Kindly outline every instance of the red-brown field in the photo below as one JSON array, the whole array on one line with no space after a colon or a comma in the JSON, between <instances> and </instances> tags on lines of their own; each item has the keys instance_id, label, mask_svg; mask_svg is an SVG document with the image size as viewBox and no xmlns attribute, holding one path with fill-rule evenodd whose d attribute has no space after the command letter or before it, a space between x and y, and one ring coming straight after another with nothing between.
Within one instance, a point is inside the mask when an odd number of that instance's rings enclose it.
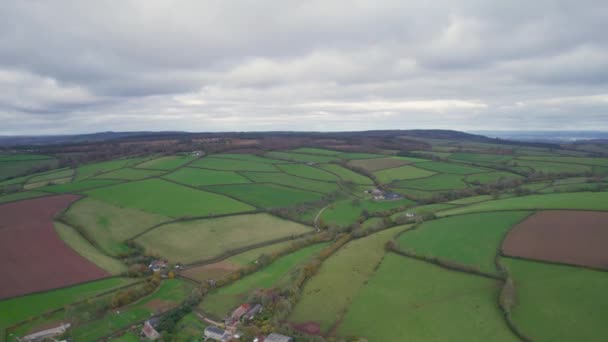
<instances>
[{"instance_id":1,"label":"red-brown field","mask_svg":"<svg viewBox=\"0 0 608 342\"><path fill-rule=\"evenodd\" d=\"M532 216L513 228L504 241L502 248L504 254L510 256L590 267L608 269L608 217L608 213L598 212L572 211L543 211Z\"/></svg>"},{"instance_id":2,"label":"red-brown field","mask_svg":"<svg viewBox=\"0 0 608 342\"><path fill-rule=\"evenodd\" d=\"M0 284L0 299L57 288L110 276L107 272L80 256L61 240L53 228L53 217L80 197L73 195L59 195L16 202L0 205L0 269L2 273Z\"/></svg>"}]
</instances>

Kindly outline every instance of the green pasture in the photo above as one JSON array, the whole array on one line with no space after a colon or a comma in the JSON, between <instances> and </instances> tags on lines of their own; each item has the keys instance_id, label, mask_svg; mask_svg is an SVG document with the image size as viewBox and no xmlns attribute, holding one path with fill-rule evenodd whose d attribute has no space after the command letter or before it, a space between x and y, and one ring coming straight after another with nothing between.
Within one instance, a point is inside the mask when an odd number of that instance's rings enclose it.
<instances>
[{"instance_id":1,"label":"green pasture","mask_svg":"<svg viewBox=\"0 0 608 342\"><path fill-rule=\"evenodd\" d=\"M322 164L317 166L340 177L343 181L352 182L356 184L373 185L373 181L369 178L365 176L346 168L341 166L337 164Z\"/></svg>"},{"instance_id":2,"label":"green pasture","mask_svg":"<svg viewBox=\"0 0 608 342\"><path fill-rule=\"evenodd\" d=\"M548 162L562 163L573 164L587 165L598 166L608 166L608 158L595 158L573 157L555 157L533 156L525 156L516 158L519 160L530 160Z\"/></svg>"},{"instance_id":3,"label":"green pasture","mask_svg":"<svg viewBox=\"0 0 608 342\"><path fill-rule=\"evenodd\" d=\"M196 159L196 158L192 156L180 155L175 155L173 156L165 156L150 160L137 165L138 168L144 168L162 170L173 170L182 166Z\"/></svg>"},{"instance_id":4,"label":"green pasture","mask_svg":"<svg viewBox=\"0 0 608 342\"><path fill-rule=\"evenodd\" d=\"M108 179L131 180L138 180L158 176L164 173L164 171L158 170L148 170L133 168L122 168L116 170L101 174L92 178L93 179Z\"/></svg>"},{"instance_id":5,"label":"green pasture","mask_svg":"<svg viewBox=\"0 0 608 342\"><path fill-rule=\"evenodd\" d=\"M254 161L224 158L206 157L192 162L189 166L215 170L236 171L253 171L276 172L279 170L272 164Z\"/></svg>"},{"instance_id":6,"label":"green pasture","mask_svg":"<svg viewBox=\"0 0 608 342\"><path fill-rule=\"evenodd\" d=\"M118 159L109 161L90 164L84 165L77 168L75 176L75 181L78 181L93 177L98 176L104 173L125 167L131 163L143 158L137 158L135 159Z\"/></svg>"},{"instance_id":7,"label":"green pasture","mask_svg":"<svg viewBox=\"0 0 608 342\"><path fill-rule=\"evenodd\" d=\"M325 224L335 224L339 226L347 226L355 222L362 214L365 209L371 214L384 211L403 206L410 206L414 204L413 201L406 199L400 199L402 200L390 201L356 200L344 200L336 202L331 205L322 213L321 217Z\"/></svg>"},{"instance_id":8,"label":"green pasture","mask_svg":"<svg viewBox=\"0 0 608 342\"><path fill-rule=\"evenodd\" d=\"M449 341L453 340L474 341L519 341L508 328L496 302L500 285L496 281L459 272L448 271L432 264L388 253L384 258L379 268L359 293L355 295L337 331L339 336L357 336L364 337L370 342L403 341Z\"/></svg>"},{"instance_id":9,"label":"green pasture","mask_svg":"<svg viewBox=\"0 0 608 342\"><path fill-rule=\"evenodd\" d=\"M34 171L38 171L41 169L52 169L57 167L58 163L57 159L52 158L50 159L38 159L26 160L4 161L0 162L0 180L3 180L20 176L31 173Z\"/></svg>"},{"instance_id":10,"label":"green pasture","mask_svg":"<svg viewBox=\"0 0 608 342\"><path fill-rule=\"evenodd\" d=\"M314 167L308 165L300 164L279 164L278 167L284 172L295 176L325 181L338 181L338 176L324 170Z\"/></svg>"},{"instance_id":11,"label":"green pasture","mask_svg":"<svg viewBox=\"0 0 608 342\"><path fill-rule=\"evenodd\" d=\"M53 156L37 154L10 154L6 155L0 155L0 162L7 162L24 161L39 160L54 159L54 157Z\"/></svg>"},{"instance_id":12,"label":"green pasture","mask_svg":"<svg viewBox=\"0 0 608 342\"><path fill-rule=\"evenodd\" d=\"M579 192L577 193L563 193L540 195L532 195L494 200L490 200L444 211L438 212L438 216L445 216L477 212L512 210L554 209L576 209L599 210L608 210L608 192Z\"/></svg>"},{"instance_id":13,"label":"green pasture","mask_svg":"<svg viewBox=\"0 0 608 342\"><path fill-rule=\"evenodd\" d=\"M61 178L41 181L32 183L28 183L23 186L23 189L28 190L39 188L49 185L64 184L70 183L72 179L71 175L70 177Z\"/></svg>"},{"instance_id":14,"label":"green pasture","mask_svg":"<svg viewBox=\"0 0 608 342\"><path fill-rule=\"evenodd\" d=\"M383 158L362 159L352 160L347 163L352 167L360 168L368 171L369 172L373 172L385 169L395 168L401 166L412 163L406 160L393 157L381 157Z\"/></svg>"},{"instance_id":15,"label":"green pasture","mask_svg":"<svg viewBox=\"0 0 608 342\"><path fill-rule=\"evenodd\" d=\"M257 155L251 154L240 154L225 153L221 154L216 154L212 155L212 157L232 159L237 160L254 162L259 163L268 163L272 164L277 163L284 163L284 161L274 159L266 158Z\"/></svg>"},{"instance_id":16,"label":"green pasture","mask_svg":"<svg viewBox=\"0 0 608 342\"><path fill-rule=\"evenodd\" d=\"M299 224L292 221L283 220L267 214L254 214L252 215L239 215L208 219L179 222L163 225L148 232L137 238L136 242L144 246L148 254L156 254L174 262L179 262L187 264L197 261L208 259L239 248L277 239L300 235L313 231L310 227Z\"/></svg>"},{"instance_id":17,"label":"green pasture","mask_svg":"<svg viewBox=\"0 0 608 342\"><path fill-rule=\"evenodd\" d=\"M105 201L114 205L143 210L149 212L172 217L220 215L252 210L251 206L233 199L213 193L197 190L158 179L141 180L88 191L86 193L93 198Z\"/></svg>"},{"instance_id":18,"label":"green pasture","mask_svg":"<svg viewBox=\"0 0 608 342\"><path fill-rule=\"evenodd\" d=\"M307 261L328 245L328 243L320 243L300 249L294 252L279 258L269 265L261 269L256 272L246 276L227 286L219 288L205 297L199 306L206 312L210 313L219 318L223 318L233 309L237 306L243 303L247 296L257 289L267 289L279 286L283 279L287 279L291 270Z\"/></svg>"},{"instance_id":19,"label":"green pasture","mask_svg":"<svg viewBox=\"0 0 608 342\"><path fill-rule=\"evenodd\" d=\"M347 152L345 153L341 153L337 155L339 157L346 160L364 159L368 159L384 157L386 156L382 154L365 153L351 152Z\"/></svg>"},{"instance_id":20,"label":"green pasture","mask_svg":"<svg viewBox=\"0 0 608 342\"><path fill-rule=\"evenodd\" d=\"M57 179L71 177L74 173L75 169L62 169L60 170L47 172L39 174L33 175L32 177L28 178L27 183L32 183Z\"/></svg>"},{"instance_id":21,"label":"green pasture","mask_svg":"<svg viewBox=\"0 0 608 342\"><path fill-rule=\"evenodd\" d=\"M197 187L210 185L227 184L237 184L248 183L251 181L234 171L222 171L196 168L184 167L170 174L162 177L173 181L191 186Z\"/></svg>"},{"instance_id":22,"label":"green pasture","mask_svg":"<svg viewBox=\"0 0 608 342\"><path fill-rule=\"evenodd\" d=\"M410 165L405 165L403 166L394 168L386 169L374 172L374 176L375 175L379 182L386 184L390 183L394 181L427 177L431 176L435 174L435 172L429 171Z\"/></svg>"},{"instance_id":23,"label":"green pasture","mask_svg":"<svg viewBox=\"0 0 608 342\"><path fill-rule=\"evenodd\" d=\"M465 178L465 181L472 183L478 183L483 185L495 183L499 181L510 180L520 180L524 178L519 175L513 173L507 172L486 172L488 173L483 173L470 175Z\"/></svg>"},{"instance_id":24,"label":"green pasture","mask_svg":"<svg viewBox=\"0 0 608 342\"><path fill-rule=\"evenodd\" d=\"M463 175L472 174L476 173L489 172L490 170L482 168L458 164L443 162L436 162L432 161L434 162L417 163L416 166L428 170L436 172L444 173L459 174Z\"/></svg>"},{"instance_id":25,"label":"green pasture","mask_svg":"<svg viewBox=\"0 0 608 342\"><path fill-rule=\"evenodd\" d=\"M284 160L297 162L310 163L328 163L334 161L339 161L340 159L334 156L305 154L289 152L276 152L267 152L264 156L271 158Z\"/></svg>"},{"instance_id":26,"label":"green pasture","mask_svg":"<svg viewBox=\"0 0 608 342\"><path fill-rule=\"evenodd\" d=\"M81 227L86 233L90 237L95 240L100 247L106 252L112 255L117 255L128 251L128 247L124 245L124 241L159 223L171 220L167 217L134 209L117 207L108 203L91 198L85 198L73 204L64 216L65 220L74 226Z\"/></svg>"},{"instance_id":27,"label":"green pasture","mask_svg":"<svg viewBox=\"0 0 608 342\"><path fill-rule=\"evenodd\" d=\"M517 224L531 214L527 211L510 211L503 212L480 213L456 216L425 222L420 226L401 235L398 240L399 246L403 249L412 251L420 255L438 257L466 265L475 267L481 271L488 273L496 273L497 271L494 263L494 259L504 237L513 225Z\"/></svg>"},{"instance_id":28,"label":"green pasture","mask_svg":"<svg viewBox=\"0 0 608 342\"><path fill-rule=\"evenodd\" d=\"M288 207L307 202L314 202L321 199L322 194L274 184L240 184L234 185L211 186L206 188L214 192L225 194L256 206L265 208Z\"/></svg>"},{"instance_id":29,"label":"green pasture","mask_svg":"<svg viewBox=\"0 0 608 342\"><path fill-rule=\"evenodd\" d=\"M449 209L455 207L455 205L444 203L434 204L424 205L413 207L403 211L397 212L389 217L394 220L401 216L405 215L407 213L412 213L416 215L422 216L422 215L434 213L438 211Z\"/></svg>"},{"instance_id":30,"label":"green pasture","mask_svg":"<svg viewBox=\"0 0 608 342\"><path fill-rule=\"evenodd\" d=\"M512 310L512 318L519 329L535 341L605 341L608 336L608 326L605 321L608 316L608 298L605 294L605 290L608 286L608 273L586 269L581 267L573 267L507 258L503 258L502 263L506 266L515 282L516 296L516 303Z\"/></svg>"},{"instance_id":31,"label":"green pasture","mask_svg":"<svg viewBox=\"0 0 608 342\"><path fill-rule=\"evenodd\" d=\"M530 168L535 171L544 173L549 174L575 174L592 173L592 166L576 164L571 164L552 162L541 161L531 160L522 160L519 159L511 161L511 165L515 166L526 167Z\"/></svg>"},{"instance_id":32,"label":"green pasture","mask_svg":"<svg viewBox=\"0 0 608 342\"><path fill-rule=\"evenodd\" d=\"M463 161L477 163L475 162L488 163L505 163L513 159L515 157L511 155L498 155L486 154L464 153L454 153L449 156L449 159L453 159Z\"/></svg>"},{"instance_id":33,"label":"green pasture","mask_svg":"<svg viewBox=\"0 0 608 342\"><path fill-rule=\"evenodd\" d=\"M288 319L293 323L302 323L312 321L320 323L322 332L326 333L335 322L339 321L352 300L366 283L385 254L384 246L386 242L390 240L399 232L404 230L408 226L401 226L385 230L350 242L324 261L318 273L307 282L302 290L300 299Z\"/></svg>"},{"instance_id":34,"label":"green pasture","mask_svg":"<svg viewBox=\"0 0 608 342\"><path fill-rule=\"evenodd\" d=\"M291 152L309 154L318 155L322 155L333 156L341 153L343 152L318 148L314 148L305 147L301 148L298 148L291 151Z\"/></svg>"},{"instance_id":35,"label":"green pasture","mask_svg":"<svg viewBox=\"0 0 608 342\"><path fill-rule=\"evenodd\" d=\"M249 179L257 183L272 183L317 192L325 194L339 190L339 186L335 183L304 178L299 177L284 173L254 172L242 172L243 175Z\"/></svg>"},{"instance_id":36,"label":"green pasture","mask_svg":"<svg viewBox=\"0 0 608 342\"><path fill-rule=\"evenodd\" d=\"M454 190L467 188L468 186L463 180L463 175L445 174L436 174L429 177L396 181L391 186L402 188L411 188L429 191L446 190Z\"/></svg>"}]
</instances>

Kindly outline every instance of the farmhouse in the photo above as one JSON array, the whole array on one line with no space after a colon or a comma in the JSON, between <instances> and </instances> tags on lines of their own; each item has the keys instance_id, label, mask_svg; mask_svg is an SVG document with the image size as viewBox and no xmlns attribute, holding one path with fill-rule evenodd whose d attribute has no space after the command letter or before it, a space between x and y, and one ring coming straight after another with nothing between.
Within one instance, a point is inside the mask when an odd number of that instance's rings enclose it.
<instances>
[{"instance_id":1,"label":"farmhouse","mask_svg":"<svg viewBox=\"0 0 608 342\"><path fill-rule=\"evenodd\" d=\"M223 330L217 327L213 326L209 326L205 328L204 333L204 339L206 340L210 339L216 341L224 342L228 341L233 337L230 333Z\"/></svg>"},{"instance_id":2,"label":"farmhouse","mask_svg":"<svg viewBox=\"0 0 608 342\"><path fill-rule=\"evenodd\" d=\"M238 321L248 312L250 308L250 304L246 303L245 303L236 308L231 315L232 322L233 321Z\"/></svg>"},{"instance_id":3,"label":"farmhouse","mask_svg":"<svg viewBox=\"0 0 608 342\"><path fill-rule=\"evenodd\" d=\"M158 323L158 319L152 319L145 322L140 335L146 338L151 340L155 340L160 338L160 334L156 331L155 327Z\"/></svg>"},{"instance_id":4,"label":"farmhouse","mask_svg":"<svg viewBox=\"0 0 608 342\"><path fill-rule=\"evenodd\" d=\"M262 311L262 307L263 308L261 304L256 304L242 317L247 320L252 320L255 316L257 314Z\"/></svg>"},{"instance_id":5,"label":"farmhouse","mask_svg":"<svg viewBox=\"0 0 608 342\"><path fill-rule=\"evenodd\" d=\"M148 267L151 271L155 272L159 272L167 268L168 264L169 263L165 260L155 260L151 262Z\"/></svg>"}]
</instances>

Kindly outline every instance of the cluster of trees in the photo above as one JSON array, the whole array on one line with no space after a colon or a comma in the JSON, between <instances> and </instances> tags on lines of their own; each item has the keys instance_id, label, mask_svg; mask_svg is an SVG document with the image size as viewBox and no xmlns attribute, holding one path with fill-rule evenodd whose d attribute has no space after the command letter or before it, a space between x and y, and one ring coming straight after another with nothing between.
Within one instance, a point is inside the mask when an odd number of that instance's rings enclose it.
<instances>
[{"instance_id":1,"label":"cluster of trees","mask_svg":"<svg viewBox=\"0 0 608 342\"><path fill-rule=\"evenodd\" d=\"M139 285L115 292L111 300L111 308L115 308L123 306L133 302L150 294L159 286L161 281L161 277L159 273L154 273L151 277L147 279L143 284Z\"/></svg>"},{"instance_id":2,"label":"cluster of trees","mask_svg":"<svg viewBox=\"0 0 608 342\"><path fill-rule=\"evenodd\" d=\"M173 333L174 333L178 323L183 317L192 312L193 309L199 304L203 297L203 293L200 288L195 288L181 304L177 307L164 314L160 319L160 321L156 329L161 333L163 341L173 341Z\"/></svg>"}]
</instances>

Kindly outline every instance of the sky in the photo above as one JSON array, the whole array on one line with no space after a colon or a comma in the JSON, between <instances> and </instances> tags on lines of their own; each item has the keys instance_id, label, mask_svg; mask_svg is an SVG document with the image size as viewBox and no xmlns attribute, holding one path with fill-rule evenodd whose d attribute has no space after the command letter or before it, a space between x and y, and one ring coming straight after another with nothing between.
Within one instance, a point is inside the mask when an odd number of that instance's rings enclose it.
<instances>
[{"instance_id":1,"label":"sky","mask_svg":"<svg viewBox=\"0 0 608 342\"><path fill-rule=\"evenodd\" d=\"M0 135L86 133L104 131L180 130L185 131L343 131L385 129L528 130L608 130L608 2L588 0L406 1L267 0L167 1L60 1L0 1Z\"/></svg>"}]
</instances>

